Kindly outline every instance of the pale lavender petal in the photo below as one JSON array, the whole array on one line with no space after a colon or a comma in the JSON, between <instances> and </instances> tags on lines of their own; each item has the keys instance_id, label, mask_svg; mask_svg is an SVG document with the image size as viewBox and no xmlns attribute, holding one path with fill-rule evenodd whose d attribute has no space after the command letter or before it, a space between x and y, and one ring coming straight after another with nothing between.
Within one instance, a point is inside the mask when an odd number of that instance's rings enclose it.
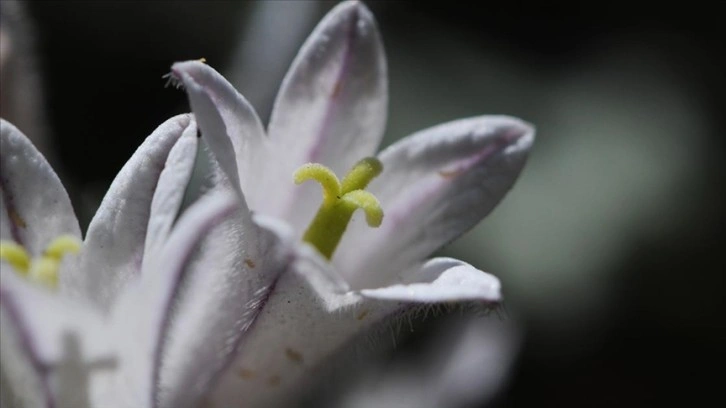
<instances>
[{"instance_id":1,"label":"pale lavender petal","mask_svg":"<svg viewBox=\"0 0 726 408\"><path fill-rule=\"evenodd\" d=\"M194 169L198 143L196 132L196 126L188 126L170 152L163 170L160 176L152 199L144 249L143 265L148 263L154 254L158 253L163 246L177 217L183 201L185 193Z\"/></svg>"},{"instance_id":2,"label":"pale lavender petal","mask_svg":"<svg viewBox=\"0 0 726 408\"><path fill-rule=\"evenodd\" d=\"M268 165L268 148L264 129L253 107L215 70L206 64L199 61L187 61L174 64L172 68L172 75L183 84L188 93L193 110L199 121L203 136L218 157L217 160L226 167L225 172L233 172L231 163L236 163L239 182L250 205L256 204L254 201L258 193L261 165ZM230 141L233 149L228 149ZM230 180L236 180L236 176L232 176Z\"/></svg>"},{"instance_id":3,"label":"pale lavender petal","mask_svg":"<svg viewBox=\"0 0 726 408\"><path fill-rule=\"evenodd\" d=\"M3 405L11 403L11 407L33 406L38 407L52 407L58 404L45 375L44 365L31 340L31 335L18 311L18 307L11 301L11 297L5 294L4 290L0 289L0 372L2 383L2 388L1 392Z\"/></svg>"},{"instance_id":4,"label":"pale lavender petal","mask_svg":"<svg viewBox=\"0 0 726 408\"><path fill-rule=\"evenodd\" d=\"M283 81L272 112L268 132L276 157L275 163L265 176L264 206L255 209L270 215L288 219L299 233L312 217L319 202L319 192L313 185L295 187L290 180L296 168L310 161L325 164L342 177L356 161L374 153L384 131L387 107L387 70L383 48L373 16L365 6L355 0L337 5L319 24L304 44Z\"/></svg>"},{"instance_id":5,"label":"pale lavender petal","mask_svg":"<svg viewBox=\"0 0 726 408\"><path fill-rule=\"evenodd\" d=\"M193 110L206 145L212 152L220 169L228 180L228 184L238 196L244 208L247 208L245 197L241 189L238 167L236 161L236 154L227 130L226 124L217 107L208 93L189 76L182 72L171 71L179 76L186 89L192 110Z\"/></svg>"},{"instance_id":6,"label":"pale lavender petal","mask_svg":"<svg viewBox=\"0 0 726 408\"><path fill-rule=\"evenodd\" d=\"M180 115L169 120L160 126L147 138L117 175L88 228L82 253L81 268L61 275L60 284L61 290L73 296L89 299L103 309L107 310L120 290L135 276L139 273L142 263L145 239L151 208L151 202L168 155L172 148L184 132L195 132L195 126L189 115Z\"/></svg>"},{"instance_id":7,"label":"pale lavender petal","mask_svg":"<svg viewBox=\"0 0 726 408\"><path fill-rule=\"evenodd\" d=\"M229 194L213 194L203 197L185 211L175 226L159 256L147 265L150 270L141 274L141 279L124 292L115 306L112 315L118 340L124 347L120 350L122 358L126 361L135 375L130 378L123 378L116 387L125 387L137 398L135 406L148 406L158 400L160 391L158 387L165 336L171 323L172 309L178 296L183 289L182 284L190 262L200 242L210 230L232 214L238 206L238 202L234 196Z\"/></svg>"},{"instance_id":8,"label":"pale lavender petal","mask_svg":"<svg viewBox=\"0 0 726 408\"><path fill-rule=\"evenodd\" d=\"M0 118L0 240L12 240L23 246L34 256L40 255L47 245L58 236L67 234L81 238L80 229L69 198L63 186L55 173L46 160L27 138L12 124Z\"/></svg>"},{"instance_id":9,"label":"pale lavender petal","mask_svg":"<svg viewBox=\"0 0 726 408\"><path fill-rule=\"evenodd\" d=\"M232 406L241 402L250 407L283 406L293 400L305 381L311 379L310 372L368 323L366 319L357 319L355 315L361 312L354 306L361 298L355 294L347 294L332 276L335 272L329 269L329 264L307 245L300 246L289 270L281 275L264 307L245 337L243 345L233 362L220 379L209 401L215 406Z\"/></svg>"},{"instance_id":10,"label":"pale lavender petal","mask_svg":"<svg viewBox=\"0 0 726 408\"><path fill-rule=\"evenodd\" d=\"M342 350L360 341L370 346L385 337L382 342L389 345L390 327L399 325L423 310L432 309L437 305L477 306L483 310L500 298L498 279L459 261L443 258L430 261L407 276L411 291L397 287L372 293L349 292L336 276L336 272L309 245L300 245L290 270L281 276L260 315L247 335L243 347L213 393L212 402L219 406L227 406L241 400L249 407L283 406L313 383L317 376L309 373L330 369L327 364L342 365L349 371L356 360L347 360Z\"/></svg>"},{"instance_id":11,"label":"pale lavender petal","mask_svg":"<svg viewBox=\"0 0 726 408\"><path fill-rule=\"evenodd\" d=\"M383 222L379 228L370 228L361 220L354 217L333 258L333 263L343 272L354 289L374 288L399 282L401 278L398 274L423 259L474 226L495 207L511 187L522 169L534 138L534 130L527 124L517 119L501 116L484 116L450 122L419 132L391 146L379 155L384 167L382 174L370 184L369 189L379 200L384 211Z\"/></svg>"},{"instance_id":12,"label":"pale lavender petal","mask_svg":"<svg viewBox=\"0 0 726 408\"><path fill-rule=\"evenodd\" d=\"M243 347L247 333L264 307L280 275L287 268L290 257L290 236L278 238L275 234L249 221L250 217L238 212L211 231L201 243L196 257L187 270L182 284L184 288L176 302L170 325L165 336L160 381L160 407L181 408L198 406L200 397L209 390Z\"/></svg>"},{"instance_id":13,"label":"pale lavender petal","mask_svg":"<svg viewBox=\"0 0 726 408\"><path fill-rule=\"evenodd\" d=\"M19 277L9 268L4 268L0 278L0 343L2 368L13 394L21 398L40 398L44 401L26 402L26 406L63 407L89 407L107 403L103 400L110 395L107 386L111 377L117 374L121 366L112 347L112 339L101 317L82 305L64 299Z\"/></svg>"}]
</instances>

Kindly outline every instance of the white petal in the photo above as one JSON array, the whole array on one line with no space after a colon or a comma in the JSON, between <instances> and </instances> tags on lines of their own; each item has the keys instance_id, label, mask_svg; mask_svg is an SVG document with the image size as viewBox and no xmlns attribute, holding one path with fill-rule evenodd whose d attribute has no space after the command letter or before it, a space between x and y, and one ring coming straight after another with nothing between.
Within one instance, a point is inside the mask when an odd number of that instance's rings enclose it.
<instances>
[{"instance_id":1,"label":"white petal","mask_svg":"<svg viewBox=\"0 0 726 408\"><path fill-rule=\"evenodd\" d=\"M206 145L212 152L216 161L228 180L230 185L238 196L244 208L248 208L241 187L235 152L231 139L228 135L226 124L217 107L209 95L187 75L182 75L192 109L196 117Z\"/></svg>"},{"instance_id":2,"label":"white petal","mask_svg":"<svg viewBox=\"0 0 726 408\"><path fill-rule=\"evenodd\" d=\"M188 93L193 110L198 119L204 137L212 147L221 146L213 150L219 154L218 160L225 166L229 166L224 161L236 163L242 190L249 201L256 197L259 177L259 170L262 165L267 165L267 148L265 131L254 109L233 87L229 82L210 66L199 61L187 61L174 64L171 73L182 82ZM233 149L223 149L230 141ZM223 140L212 140L219 137Z\"/></svg>"},{"instance_id":3,"label":"white petal","mask_svg":"<svg viewBox=\"0 0 726 408\"><path fill-rule=\"evenodd\" d=\"M144 249L143 265L147 263L161 249L169 234L176 219L182 204L187 186L191 178L194 167L198 144L195 126L188 126L170 152L163 170L160 176L152 199Z\"/></svg>"},{"instance_id":4,"label":"white petal","mask_svg":"<svg viewBox=\"0 0 726 408\"><path fill-rule=\"evenodd\" d=\"M364 289L359 292L366 298L391 300L403 302L432 303L464 302L469 301L496 302L501 300L501 285L497 278L466 263L450 258L434 258L426 263L414 273L404 276L407 282L377 289Z\"/></svg>"},{"instance_id":5,"label":"white petal","mask_svg":"<svg viewBox=\"0 0 726 408\"><path fill-rule=\"evenodd\" d=\"M434 259L410 276L409 281L413 294L395 287L389 292L358 293L345 291L335 278L335 271L309 246L301 244L291 270L281 276L259 317L247 335L239 354L216 388L212 400L219 406L227 406L236 401L243 401L248 407L282 406L313 382L328 363L352 370L356 360L346 360L354 354L343 355L339 351L353 342L362 341L366 344L375 344L378 337L390 335L389 327L405 321L423 308L436 304L484 304L499 299L499 283L497 279L458 261L450 259Z\"/></svg>"},{"instance_id":6,"label":"white petal","mask_svg":"<svg viewBox=\"0 0 726 408\"><path fill-rule=\"evenodd\" d=\"M306 245L301 246L290 269L281 275L259 316L250 329L237 356L221 378L210 399L214 406L232 406L242 403L247 407L285 406L300 388L306 378L314 368L367 323L349 314L360 312L353 306L361 298L354 294L345 294L335 280L330 278L334 271L324 270L330 266L311 248Z\"/></svg>"},{"instance_id":7,"label":"white petal","mask_svg":"<svg viewBox=\"0 0 726 408\"><path fill-rule=\"evenodd\" d=\"M4 408L8 402L12 402L11 407L22 407L27 406L48 407L55 404L55 398L48 383L47 378L43 375L42 366L34 349L30 346L22 329L22 323L18 322L14 315L8 312L5 303L5 296L0 291L0 364L2 384L1 396Z\"/></svg>"},{"instance_id":8,"label":"white petal","mask_svg":"<svg viewBox=\"0 0 726 408\"><path fill-rule=\"evenodd\" d=\"M350 225L340 244L332 262L344 273L353 288L376 288L396 281L398 272L405 270L474 226L496 206L513 184L525 163L527 154L534 140L534 131L529 125L517 119L501 116L484 116L450 122L419 132L391 146L379 155L384 167L382 174L370 184L369 189L379 200L384 212L384 218L380 228L370 228L358 217Z\"/></svg>"},{"instance_id":9,"label":"white petal","mask_svg":"<svg viewBox=\"0 0 726 408\"><path fill-rule=\"evenodd\" d=\"M63 186L55 173L45 159L25 135L9 122L0 119L0 239L13 240L23 246L34 256L40 255L47 245L59 235L69 234L81 238L80 229L69 198Z\"/></svg>"},{"instance_id":10,"label":"white petal","mask_svg":"<svg viewBox=\"0 0 726 408\"><path fill-rule=\"evenodd\" d=\"M167 121L156 129L137 150L116 177L89 226L82 253L81 268L61 275L60 286L65 293L89 299L103 309L107 309L121 289L127 284L130 279L139 273L142 263L145 237L149 220L152 199L170 150L185 131L195 133L195 126L189 115L180 115Z\"/></svg>"},{"instance_id":11,"label":"white petal","mask_svg":"<svg viewBox=\"0 0 726 408\"><path fill-rule=\"evenodd\" d=\"M99 315L79 304L72 303L30 283L8 270L2 272L0 287L1 326L0 337L2 368L15 395L28 398L42 397L46 400L43 404L25 401L27 406L91 407L103 402L107 380L119 371L121 364L111 347L109 332Z\"/></svg>"},{"instance_id":12,"label":"white petal","mask_svg":"<svg viewBox=\"0 0 726 408\"><path fill-rule=\"evenodd\" d=\"M359 2L349 1L336 6L319 24L302 47L286 76L276 100L268 129L276 158L273 163L276 168L267 173L264 206L256 209L270 215L288 219L299 233L312 217L320 201L319 192L314 186L293 187L292 174L300 166L311 161L325 164L341 177L360 159L375 152L384 131L387 106L387 70L383 48L373 16L368 9Z\"/></svg>"},{"instance_id":13,"label":"white petal","mask_svg":"<svg viewBox=\"0 0 726 408\"><path fill-rule=\"evenodd\" d=\"M160 378L161 394L159 398L160 406L178 408L199 406L199 397L206 393L223 370L227 368L245 340L248 329L253 325L275 286L280 273L286 269L290 258L289 239L279 239L272 233L248 221L250 216L236 213L229 219L212 230L201 243L198 255L187 271L182 285L184 289L174 307L174 314L164 342L163 357Z\"/></svg>"},{"instance_id":14,"label":"white petal","mask_svg":"<svg viewBox=\"0 0 726 408\"><path fill-rule=\"evenodd\" d=\"M113 309L114 327L118 330L115 334L124 347L121 351L121 356L130 366L128 372L134 375L119 380L117 387L124 387L129 390L130 394L139 397L134 402L140 407L147 406L158 399L158 388L164 336L170 325L171 310L182 289L181 284L190 261L201 239L213 228L229 216L239 205L233 194L213 194L204 197L186 210L175 226L160 255L148 267L154 271L144 271L137 285L129 286Z\"/></svg>"}]
</instances>

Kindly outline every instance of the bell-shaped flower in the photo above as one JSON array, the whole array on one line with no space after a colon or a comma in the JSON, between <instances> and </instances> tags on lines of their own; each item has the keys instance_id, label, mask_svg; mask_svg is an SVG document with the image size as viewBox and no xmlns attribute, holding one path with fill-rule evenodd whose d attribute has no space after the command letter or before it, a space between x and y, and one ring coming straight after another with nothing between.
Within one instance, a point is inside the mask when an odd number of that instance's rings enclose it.
<instances>
[{"instance_id":1,"label":"bell-shaped flower","mask_svg":"<svg viewBox=\"0 0 726 408\"><path fill-rule=\"evenodd\" d=\"M200 60L173 64L171 77L185 89L202 134L223 174L244 205L242 212L259 229L274 231L278 241L293 248L285 271L279 273L251 259L244 259L251 280L264 283L255 299L239 298L238 303L255 305L256 319L238 334L217 325L218 339L193 337L181 330L170 336L167 355L173 363L162 367L160 407L196 407L199 387L211 388L210 406L278 406L295 397L331 365L345 365L357 339L388 335L390 325L438 305L494 305L502 299L498 279L460 260L427 257L474 226L496 206L518 177L534 139L534 128L519 119L505 116L481 116L453 121L412 134L375 155L384 131L387 107L387 67L380 36L370 11L357 1L340 3L324 18L304 44L282 84L266 130L252 107L221 75ZM207 359L221 359L217 376L200 380L189 367L207 362L201 356L177 357L193 345L207 345ZM257 239L252 231L238 245ZM220 301L220 313L228 312Z\"/></svg>"},{"instance_id":2,"label":"bell-shaped flower","mask_svg":"<svg viewBox=\"0 0 726 408\"><path fill-rule=\"evenodd\" d=\"M225 218L240 220L238 199L228 192L211 192L181 212L184 195L195 164L198 140L196 123L190 114L169 119L151 134L126 164L112 184L82 241L79 225L64 187L45 159L19 130L4 120L0 121L0 338L1 401L3 407L105 407L149 408L157 406L162 361L169 361L162 353L172 326L183 327L197 335L203 334L203 327L188 327L195 322L173 311L194 297L195 290L208 290L184 285L188 277L204 271L204 264L196 261L204 251L198 249L210 232L215 231ZM241 275L243 270L236 268L226 276ZM246 324L245 317L239 314L236 319ZM194 373L203 374L204 368L197 368Z\"/></svg>"}]
</instances>

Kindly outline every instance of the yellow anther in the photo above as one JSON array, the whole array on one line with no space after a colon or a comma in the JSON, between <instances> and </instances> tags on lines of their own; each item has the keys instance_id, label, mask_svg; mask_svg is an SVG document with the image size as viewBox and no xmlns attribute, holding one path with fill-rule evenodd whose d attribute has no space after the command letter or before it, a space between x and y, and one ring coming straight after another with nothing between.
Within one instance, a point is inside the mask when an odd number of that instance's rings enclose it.
<instances>
[{"instance_id":1,"label":"yellow anther","mask_svg":"<svg viewBox=\"0 0 726 408\"><path fill-rule=\"evenodd\" d=\"M314 180L319 182L323 188L323 202L318 212L303 236L304 240L317 248L326 258L330 259L348 225L355 210L361 208L365 213L368 224L372 227L379 227L383 218L383 211L377 199L370 193L363 190L373 178L382 172L382 165L378 159L372 158L365 158L356 164L346 176L341 183L330 169L320 164L314 163L304 165L294 173L294 180L298 185L307 180Z\"/></svg>"},{"instance_id":2,"label":"yellow anther","mask_svg":"<svg viewBox=\"0 0 726 408\"><path fill-rule=\"evenodd\" d=\"M41 256L31 259L27 251L21 246L13 242L5 241L0 241L0 259L4 259L14 267L19 274L28 276L31 280L53 288L57 287L58 277L58 273L63 256L68 253L78 253L81 248L81 242L76 238L69 235L63 235L53 240L48 246Z\"/></svg>"},{"instance_id":3,"label":"yellow anther","mask_svg":"<svg viewBox=\"0 0 726 408\"><path fill-rule=\"evenodd\" d=\"M61 260L63 256L67 253L77 254L81 248L81 242L76 237L69 235L62 235L52 241L46 249L43 255L45 257Z\"/></svg>"},{"instance_id":4,"label":"yellow anther","mask_svg":"<svg viewBox=\"0 0 726 408\"><path fill-rule=\"evenodd\" d=\"M25 275L27 274L30 267L31 261L30 257L26 250L15 242L2 240L4 241L0 241L0 260L4 260L10 264L18 273Z\"/></svg>"},{"instance_id":5,"label":"yellow anther","mask_svg":"<svg viewBox=\"0 0 726 408\"><path fill-rule=\"evenodd\" d=\"M47 257L41 257L33 260L30 270L29 277L30 279L47 287L53 288L57 287L58 277L58 270L60 266L60 259L58 259Z\"/></svg>"}]
</instances>

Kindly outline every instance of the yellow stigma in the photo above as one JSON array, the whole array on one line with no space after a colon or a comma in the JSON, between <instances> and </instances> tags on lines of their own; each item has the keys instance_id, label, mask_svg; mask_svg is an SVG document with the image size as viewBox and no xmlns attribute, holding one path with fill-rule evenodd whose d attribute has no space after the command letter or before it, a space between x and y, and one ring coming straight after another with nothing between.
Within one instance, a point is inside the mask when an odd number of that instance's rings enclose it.
<instances>
[{"instance_id":1,"label":"yellow stigma","mask_svg":"<svg viewBox=\"0 0 726 408\"><path fill-rule=\"evenodd\" d=\"M330 169L320 164L314 163L305 164L294 173L294 180L297 185L309 180L314 180L320 183L323 189L323 201L318 212L303 236L303 240L315 246L326 258L330 259L348 225L353 213L357 209L361 209L365 212L367 223L372 227L379 227L383 218L383 211L376 197L364 190L371 180L382 172L382 164L377 158L365 158L358 162L343 179L342 183Z\"/></svg>"},{"instance_id":2,"label":"yellow stigma","mask_svg":"<svg viewBox=\"0 0 726 408\"><path fill-rule=\"evenodd\" d=\"M77 254L81 248L81 244L79 240L73 236L63 235L53 240L47 247L41 256L32 259L26 250L21 246L11 241L0 241L0 260L5 260L20 274L34 281L53 288L57 287L58 277L58 272L63 256L68 253Z\"/></svg>"}]
</instances>

